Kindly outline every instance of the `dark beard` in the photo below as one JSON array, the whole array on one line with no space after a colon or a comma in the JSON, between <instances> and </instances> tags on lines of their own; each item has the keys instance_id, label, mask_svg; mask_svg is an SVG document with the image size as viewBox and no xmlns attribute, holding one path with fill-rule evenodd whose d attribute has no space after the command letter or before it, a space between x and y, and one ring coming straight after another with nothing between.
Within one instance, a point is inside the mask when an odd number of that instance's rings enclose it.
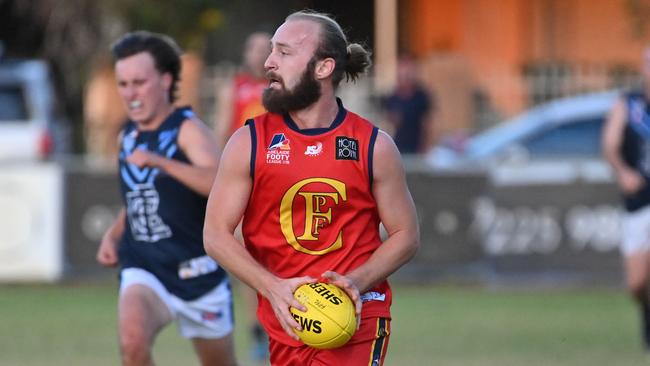
<instances>
[{"instance_id":1,"label":"dark beard","mask_svg":"<svg viewBox=\"0 0 650 366\"><path fill-rule=\"evenodd\" d=\"M298 83L292 90L280 89L282 90L275 90L267 87L263 92L262 98L262 102L267 111L274 113L281 114L304 109L315 103L321 97L321 90L320 85L314 77L314 73L316 61L312 59L308 64L304 73L302 74Z\"/></svg>"}]
</instances>

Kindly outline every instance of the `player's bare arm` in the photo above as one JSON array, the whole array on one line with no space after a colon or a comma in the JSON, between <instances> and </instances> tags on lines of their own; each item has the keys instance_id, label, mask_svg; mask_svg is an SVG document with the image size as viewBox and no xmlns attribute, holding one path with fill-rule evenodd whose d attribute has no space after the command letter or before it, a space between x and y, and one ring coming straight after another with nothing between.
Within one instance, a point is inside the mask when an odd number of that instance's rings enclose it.
<instances>
[{"instance_id":1,"label":"player's bare arm","mask_svg":"<svg viewBox=\"0 0 650 366\"><path fill-rule=\"evenodd\" d=\"M623 138L627 114L625 101L621 99L616 102L606 121L602 136L602 144L604 156L614 171L619 185L622 191L629 194L636 192L642 188L645 183L643 177L635 170L627 165L623 160L621 156L620 150Z\"/></svg>"},{"instance_id":2,"label":"player's bare arm","mask_svg":"<svg viewBox=\"0 0 650 366\"><path fill-rule=\"evenodd\" d=\"M280 279L262 267L246 250L234 236L235 229L239 223L247 206L253 183L250 174L250 154L251 148L249 127L245 126L239 129L230 140L224 150L217 175L208 200L204 230L204 244L206 252L223 267L269 300L279 321L286 333L294 339L298 339L291 329L300 329L299 325L291 315L288 309L292 306L302 310L306 310L293 296L294 290L302 284L316 281L308 277L302 277L287 279Z\"/></svg>"},{"instance_id":3,"label":"player's bare arm","mask_svg":"<svg viewBox=\"0 0 650 366\"><path fill-rule=\"evenodd\" d=\"M198 193L207 196L210 191L217 170L219 158L219 149L211 131L200 121L190 118L183 123L180 129L178 138L179 146L187 156L192 164L187 164L176 160L168 159L163 156L137 148L126 160L139 167L146 166L157 167Z\"/></svg>"},{"instance_id":4,"label":"player's bare arm","mask_svg":"<svg viewBox=\"0 0 650 366\"><path fill-rule=\"evenodd\" d=\"M117 249L125 229L125 223L126 211L123 207L119 212L113 223L108 229L103 236L95 259L103 266L112 267L117 265L118 261Z\"/></svg>"},{"instance_id":5,"label":"player's bare arm","mask_svg":"<svg viewBox=\"0 0 650 366\"><path fill-rule=\"evenodd\" d=\"M113 267L118 264L117 248L124 233L125 227L126 211L124 207L122 207L114 221L104 234L101 241L96 255L96 259L102 266ZM121 146L123 136L123 132L119 132L117 140L117 146Z\"/></svg>"},{"instance_id":6,"label":"player's bare arm","mask_svg":"<svg viewBox=\"0 0 650 366\"><path fill-rule=\"evenodd\" d=\"M388 238L372 255L366 263L346 274L343 279L339 279L341 286L346 289L353 285L362 293L370 289L377 283L386 278L413 257L419 246L419 230L415 207L407 186L399 153L391 138L385 133L380 131L375 144L373 169L374 173L373 192L378 208L380 218L388 233ZM356 292L352 293L348 292L353 297Z\"/></svg>"}]
</instances>

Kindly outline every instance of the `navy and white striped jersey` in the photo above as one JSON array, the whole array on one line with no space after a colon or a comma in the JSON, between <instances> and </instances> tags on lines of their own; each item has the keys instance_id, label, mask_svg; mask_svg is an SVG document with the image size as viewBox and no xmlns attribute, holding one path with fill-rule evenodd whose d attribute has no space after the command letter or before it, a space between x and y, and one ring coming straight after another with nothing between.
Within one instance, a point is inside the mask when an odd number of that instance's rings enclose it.
<instances>
[{"instance_id":1,"label":"navy and white striped jersey","mask_svg":"<svg viewBox=\"0 0 650 366\"><path fill-rule=\"evenodd\" d=\"M119 170L123 200L126 210L126 228L119 250L119 260L122 268L136 267L144 269L155 275L171 293L185 300L198 298L218 285L226 276L225 271L211 258L204 252L202 236L207 198L192 190L158 168L146 167L140 168L127 162L126 158L136 149L142 149L189 164L188 159L178 146L178 136L181 126L185 120L193 116L191 108L179 108L170 114L156 131L139 131L131 120L124 127L119 156Z\"/></svg>"}]
</instances>

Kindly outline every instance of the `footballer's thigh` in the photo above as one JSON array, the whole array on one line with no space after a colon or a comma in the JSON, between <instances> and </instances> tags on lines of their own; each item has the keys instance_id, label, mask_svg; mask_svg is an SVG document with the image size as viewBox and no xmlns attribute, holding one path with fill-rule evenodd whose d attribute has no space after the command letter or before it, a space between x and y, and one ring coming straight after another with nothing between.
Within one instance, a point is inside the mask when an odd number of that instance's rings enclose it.
<instances>
[{"instance_id":1,"label":"footballer's thigh","mask_svg":"<svg viewBox=\"0 0 650 366\"><path fill-rule=\"evenodd\" d=\"M232 333L234 328L232 292L228 280L225 280L214 289L195 300L187 301L171 296L171 303L174 308L179 332L182 337L190 339L202 365L231 366L236 364L235 359Z\"/></svg>"},{"instance_id":2,"label":"footballer's thigh","mask_svg":"<svg viewBox=\"0 0 650 366\"><path fill-rule=\"evenodd\" d=\"M168 305L165 301L166 292L160 283L151 273L138 269L124 269L121 274L121 282L118 309L118 321L121 349L125 352L135 352L143 348L150 348L157 333L172 320L172 314Z\"/></svg>"},{"instance_id":3,"label":"footballer's thigh","mask_svg":"<svg viewBox=\"0 0 650 366\"><path fill-rule=\"evenodd\" d=\"M274 340L270 339L271 365L276 366L329 366L333 365L342 366L380 366L384 364L390 335L390 319L384 318L366 318L361 321L360 327L350 341L339 348L327 349L317 349L305 345L297 347L288 346Z\"/></svg>"},{"instance_id":4,"label":"footballer's thigh","mask_svg":"<svg viewBox=\"0 0 650 366\"><path fill-rule=\"evenodd\" d=\"M624 214L622 223L623 229L623 236L621 246L621 251L624 257L626 280L626 284L629 292L640 300L644 302L648 300L642 298L646 296L648 278L650 270L650 206L637 211Z\"/></svg>"},{"instance_id":5,"label":"footballer's thigh","mask_svg":"<svg viewBox=\"0 0 650 366\"><path fill-rule=\"evenodd\" d=\"M644 250L627 255L624 260L625 264L625 271L626 285L629 291L633 296L642 300L643 297L647 296L647 291L650 269L650 251Z\"/></svg>"},{"instance_id":6,"label":"footballer's thigh","mask_svg":"<svg viewBox=\"0 0 650 366\"><path fill-rule=\"evenodd\" d=\"M368 318L362 320L359 328L350 342L342 347L328 350L320 350L316 354L309 365L314 366L339 365L344 366L381 366L384 364L390 336L390 319L382 318Z\"/></svg>"}]
</instances>

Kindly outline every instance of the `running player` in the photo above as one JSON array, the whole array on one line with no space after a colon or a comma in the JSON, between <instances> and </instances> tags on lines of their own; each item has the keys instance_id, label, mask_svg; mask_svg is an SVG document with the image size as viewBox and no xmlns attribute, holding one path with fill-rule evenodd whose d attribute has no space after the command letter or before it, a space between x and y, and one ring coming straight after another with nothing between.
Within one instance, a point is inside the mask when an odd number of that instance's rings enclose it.
<instances>
[{"instance_id":1,"label":"running player","mask_svg":"<svg viewBox=\"0 0 650 366\"><path fill-rule=\"evenodd\" d=\"M120 350L123 365L153 365L151 350L156 336L163 327L175 319L181 336L190 339L202 365L234 365L232 303L230 287L226 273L214 260L206 255L202 243L202 231L208 194L217 170L219 151L210 131L187 107L174 107L175 93L181 67L180 50L172 39L164 35L140 31L126 34L112 46L119 92L124 102L129 119L120 136L119 169L124 206L116 220L104 236L97 254L97 261L106 266L120 265L120 284L118 314Z\"/></svg>"},{"instance_id":2,"label":"running player","mask_svg":"<svg viewBox=\"0 0 650 366\"><path fill-rule=\"evenodd\" d=\"M626 213L623 219L623 236L621 251L625 259L626 281L628 290L639 306L641 315L643 340L646 352L650 352L650 301L648 289L648 281L650 277L650 81L650 48L646 48L642 55L642 65L643 89L623 94L612 109L603 130L603 152L615 175L622 195Z\"/></svg>"},{"instance_id":3,"label":"running player","mask_svg":"<svg viewBox=\"0 0 650 366\"><path fill-rule=\"evenodd\" d=\"M390 332L390 309L392 294L386 278L413 256L419 244L419 233L413 201L407 188L399 153L389 136L361 117L345 109L342 101L335 96L335 90L343 78L354 80L370 66L369 53L360 45L348 42L340 26L328 16L311 12L297 12L288 16L272 37L272 51L265 63L269 85L263 96L264 106L269 112L250 121L233 135L224 150L219 171L209 199L204 234L206 251L233 274L257 290L259 299L258 318L270 335L270 361L274 365L379 365L383 363ZM301 328L288 311L290 306L304 309L292 294L299 285L315 281L321 277L341 287L351 296L360 317L360 326L351 341L341 348L319 351L301 343L292 330ZM242 217L245 247L238 243L232 233ZM387 228L389 238L382 243L379 234L380 221Z\"/></svg>"}]
</instances>

